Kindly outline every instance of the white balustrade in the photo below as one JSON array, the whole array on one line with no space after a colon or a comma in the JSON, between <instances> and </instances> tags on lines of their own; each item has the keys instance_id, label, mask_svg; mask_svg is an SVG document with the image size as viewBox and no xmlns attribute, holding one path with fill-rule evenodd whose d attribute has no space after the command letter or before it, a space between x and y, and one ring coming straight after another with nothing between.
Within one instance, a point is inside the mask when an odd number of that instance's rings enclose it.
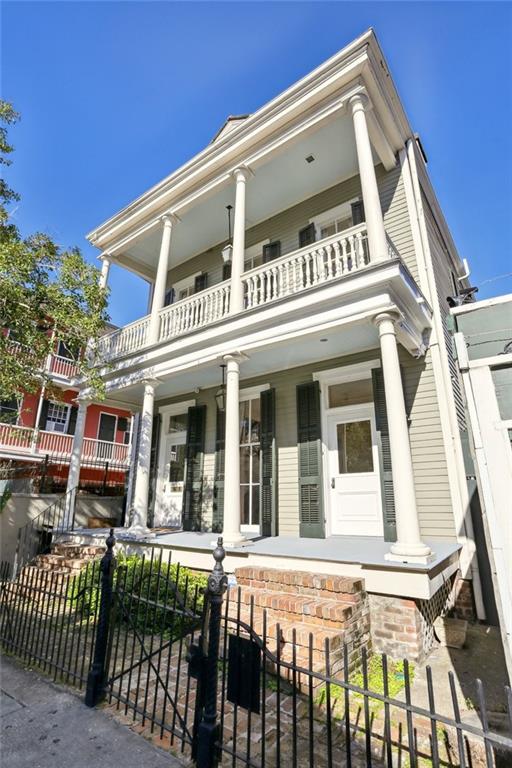
<instances>
[{"instance_id":1,"label":"white balustrade","mask_svg":"<svg viewBox=\"0 0 512 768\"><path fill-rule=\"evenodd\" d=\"M243 274L245 305L248 309L260 306L274 300L294 294L336 278L356 272L369 264L369 253L367 241L366 225L363 224L322 240Z\"/></svg>"},{"instance_id":2,"label":"white balustrade","mask_svg":"<svg viewBox=\"0 0 512 768\"><path fill-rule=\"evenodd\" d=\"M71 454L73 440L73 436L57 432L39 431L38 452L44 454L50 454L54 456L64 457L69 457Z\"/></svg>"},{"instance_id":3,"label":"white balustrade","mask_svg":"<svg viewBox=\"0 0 512 768\"><path fill-rule=\"evenodd\" d=\"M124 466L129 464L130 444L111 442L89 438L84 438L82 452L82 460L84 464L88 462L103 463L107 462L112 465ZM34 429L30 427L24 427L15 425L0 423L0 448L12 450L16 452L31 452ZM73 436L61 433L41 430L39 432L36 453L67 459L71 456Z\"/></svg>"},{"instance_id":4,"label":"white balustrade","mask_svg":"<svg viewBox=\"0 0 512 768\"><path fill-rule=\"evenodd\" d=\"M70 379L76 376L78 368L76 363L70 359L56 355L52 355L50 362L50 373Z\"/></svg>"},{"instance_id":5,"label":"white balustrade","mask_svg":"<svg viewBox=\"0 0 512 768\"><path fill-rule=\"evenodd\" d=\"M251 309L356 272L367 266L370 262L366 224L363 223L244 273L242 277L245 309ZM161 310L158 343L162 343L223 319L229 315L230 299L230 281L225 281L217 285L174 303ZM149 320L149 316L101 338L99 344L99 359L108 360L141 350L146 345ZM394 257L396 253L390 242L389 247L389 257Z\"/></svg>"},{"instance_id":6,"label":"white balustrade","mask_svg":"<svg viewBox=\"0 0 512 768\"><path fill-rule=\"evenodd\" d=\"M105 335L101 337L98 343L98 355L100 360L118 357L125 355L138 350L145 346L149 324L149 315L139 320L132 323L110 334Z\"/></svg>"},{"instance_id":7,"label":"white balustrade","mask_svg":"<svg viewBox=\"0 0 512 768\"><path fill-rule=\"evenodd\" d=\"M163 342L182 335L196 329L204 327L227 316L229 312L230 285L228 280L211 288L200 292L190 297L177 302L161 310L160 319L159 342Z\"/></svg>"},{"instance_id":8,"label":"white balustrade","mask_svg":"<svg viewBox=\"0 0 512 768\"><path fill-rule=\"evenodd\" d=\"M4 423L0 423L0 446L14 449L19 451L30 450L34 430L31 428Z\"/></svg>"}]
</instances>

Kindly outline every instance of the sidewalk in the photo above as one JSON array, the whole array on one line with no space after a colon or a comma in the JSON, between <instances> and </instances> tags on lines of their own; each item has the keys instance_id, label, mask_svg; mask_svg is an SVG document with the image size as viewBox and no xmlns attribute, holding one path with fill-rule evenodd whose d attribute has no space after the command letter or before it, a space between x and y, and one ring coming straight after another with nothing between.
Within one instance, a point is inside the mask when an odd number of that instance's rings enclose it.
<instances>
[{"instance_id":1,"label":"sidewalk","mask_svg":"<svg viewBox=\"0 0 512 768\"><path fill-rule=\"evenodd\" d=\"M144 765L153 768L180 768L181 764L169 753L157 748L115 720L104 711L87 708L83 702L83 693L79 694L54 684L44 677L33 671L25 669L13 660L2 655L0 662L0 732L1 747L0 760L3 768L70 768L110 768L114 765L126 768L139 768Z\"/></svg>"}]
</instances>

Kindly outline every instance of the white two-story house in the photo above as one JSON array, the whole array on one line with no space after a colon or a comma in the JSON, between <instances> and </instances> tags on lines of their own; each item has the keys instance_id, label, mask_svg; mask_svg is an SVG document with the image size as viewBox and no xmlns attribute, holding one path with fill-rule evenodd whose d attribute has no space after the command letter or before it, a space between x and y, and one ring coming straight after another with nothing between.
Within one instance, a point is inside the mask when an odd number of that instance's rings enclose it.
<instances>
[{"instance_id":1,"label":"white two-story house","mask_svg":"<svg viewBox=\"0 0 512 768\"><path fill-rule=\"evenodd\" d=\"M179 547L181 561L209 567L212 532L223 532L230 567L238 557L254 562L325 573L363 574L368 592L423 601L426 606L446 595L445 585L457 570L473 585L477 614L484 616L473 542L459 429L463 411L446 323L447 297L466 285L466 268L458 254L430 182L422 148L409 123L373 30L366 33L251 115L229 118L206 149L87 235L101 253L104 281L112 262L142 277L151 284L150 313L101 339L100 358L109 402L140 411L129 524L143 535L148 526L184 531L168 535L172 546ZM88 402L83 392L74 442L78 447Z\"/></svg>"}]
</instances>

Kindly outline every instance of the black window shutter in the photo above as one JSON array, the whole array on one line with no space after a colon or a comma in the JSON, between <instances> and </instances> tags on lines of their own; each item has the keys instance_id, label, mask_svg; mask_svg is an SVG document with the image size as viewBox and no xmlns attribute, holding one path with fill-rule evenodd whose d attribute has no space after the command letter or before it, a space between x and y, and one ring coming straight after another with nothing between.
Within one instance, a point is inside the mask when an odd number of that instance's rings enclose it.
<instances>
[{"instance_id":1,"label":"black window shutter","mask_svg":"<svg viewBox=\"0 0 512 768\"><path fill-rule=\"evenodd\" d=\"M201 291L206 289L208 285L208 274L205 272L195 277L194 286L194 292L197 293Z\"/></svg>"},{"instance_id":2,"label":"black window shutter","mask_svg":"<svg viewBox=\"0 0 512 768\"><path fill-rule=\"evenodd\" d=\"M260 508L261 532L263 536L278 536L277 511L277 463L275 429L275 389L268 389L260 393L261 433L260 444L261 448L260 461L261 482L260 489Z\"/></svg>"},{"instance_id":3,"label":"black window shutter","mask_svg":"<svg viewBox=\"0 0 512 768\"><path fill-rule=\"evenodd\" d=\"M393 542L397 540L395 506L389 433L388 425L383 372L381 368L372 369L373 393L377 434L378 432L380 468L383 511L384 533L385 541Z\"/></svg>"},{"instance_id":4,"label":"black window shutter","mask_svg":"<svg viewBox=\"0 0 512 768\"><path fill-rule=\"evenodd\" d=\"M225 262L224 264L223 262L222 275L222 279L223 281L227 280L231 278L231 274L232 268L231 262Z\"/></svg>"},{"instance_id":5,"label":"black window shutter","mask_svg":"<svg viewBox=\"0 0 512 768\"><path fill-rule=\"evenodd\" d=\"M186 462L183 513L183 530L197 531L201 530L202 510L202 494L206 413L206 405L193 406L188 409L188 421L186 451Z\"/></svg>"},{"instance_id":6,"label":"black window shutter","mask_svg":"<svg viewBox=\"0 0 512 768\"><path fill-rule=\"evenodd\" d=\"M71 406L71 410L68 423L67 434L71 435L75 435L76 423L77 419L78 407L74 406Z\"/></svg>"},{"instance_id":7,"label":"black window shutter","mask_svg":"<svg viewBox=\"0 0 512 768\"><path fill-rule=\"evenodd\" d=\"M217 407L216 428L216 443L215 466L215 472L213 496L213 508L212 531L218 533L222 532L223 526L224 492L225 441L225 411L220 411Z\"/></svg>"},{"instance_id":8,"label":"black window shutter","mask_svg":"<svg viewBox=\"0 0 512 768\"><path fill-rule=\"evenodd\" d=\"M174 303L175 297L175 293L173 288L171 287L166 291L164 299L164 306L168 306Z\"/></svg>"},{"instance_id":9,"label":"black window shutter","mask_svg":"<svg viewBox=\"0 0 512 768\"><path fill-rule=\"evenodd\" d=\"M364 222L365 222L365 218L364 205L362 200L351 203L352 225L355 226Z\"/></svg>"},{"instance_id":10,"label":"black window shutter","mask_svg":"<svg viewBox=\"0 0 512 768\"><path fill-rule=\"evenodd\" d=\"M42 403L39 421L38 428L45 431L47 418L48 417L49 401L45 398Z\"/></svg>"},{"instance_id":11,"label":"black window shutter","mask_svg":"<svg viewBox=\"0 0 512 768\"><path fill-rule=\"evenodd\" d=\"M118 420L117 425L117 429L121 432L126 432L128 429L128 422L127 418L123 417L119 417Z\"/></svg>"},{"instance_id":12,"label":"black window shutter","mask_svg":"<svg viewBox=\"0 0 512 768\"><path fill-rule=\"evenodd\" d=\"M298 438L299 484L300 537L306 537L325 538L325 533L322 484L321 418L320 411L320 390L318 381L297 385L297 422Z\"/></svg>"},{"instance_id":13,"label":"black window shutter","mask_svg":"<svg viewBox=\"0 0 512 768\"><path fill-rule=\"evenodd\" d=\"M299 231L299 248L305 247L315 242L316 236L314 223L310 223L310 224Z\"/></svg>"},{"instance_id":14,"label":"black window shutter","mask_svg":"<svg viewBox=\"0 0 512 768\"><path fill-rule=\"evenodd\" d=\"M149 482L148 505L148 525L152 522L154 515L154 506L156 498L156 489L158 465L158 458L160 442L161 425L162 419L161 414L153 415L152 426L150 457Z\"/></svg>"},{"instance_id":15,"label":"black window shutter","mask_svg":"<svg viewBox=\"0 0 512 768\"><path fill-rule=\"evenodd\" d=\"M281 255L281 241L276 241L271 243L263 245L262 257L263 263L267 263L280 257Z\"/></svg>"}]
</instances>

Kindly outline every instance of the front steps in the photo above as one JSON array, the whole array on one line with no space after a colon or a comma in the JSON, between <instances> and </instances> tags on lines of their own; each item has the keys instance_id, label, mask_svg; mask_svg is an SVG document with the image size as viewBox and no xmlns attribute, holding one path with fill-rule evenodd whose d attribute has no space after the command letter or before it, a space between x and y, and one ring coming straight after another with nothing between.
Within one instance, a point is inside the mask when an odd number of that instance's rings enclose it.
<instances>
[{"instance_id":1,"label":"front steps","mask_svg":"<svg viewBox=\"0 0 512 768\"><path fill-rule=\"evenodd\" d=\"M35 564L38 569L46 571L52 571L61 574L78 574L90 561L102 556L105 552L105 545L90 545L86 546L67 543L57 543L52 546L51 553L37 556Z\"/></svg>"},{"instance_id":2,"label":"front steps","mask_svg":"<svg viewBox=\"0 0 512 768\"><path fill-rule=\"evenodd\" d=\"M329 651L329 673L333 675L342 672L344 664L344 647L346 643L349 669L353 669L360 663L361 647L370 648L370 627L369 606L362 579L248 566L236 569L235 574L239 590L231 590L229 613L234 619L238 614L238 592L240 596L240 619L251 626L261 636L263 632L263 615L266 611L266 634L270 652L276 653L279 639L280 659L285 662L295 661L298 665L322 673L326 671L326 645ZM291 677L287 670L283 668L280 677Z\"/></svg>"}]
</instances>

